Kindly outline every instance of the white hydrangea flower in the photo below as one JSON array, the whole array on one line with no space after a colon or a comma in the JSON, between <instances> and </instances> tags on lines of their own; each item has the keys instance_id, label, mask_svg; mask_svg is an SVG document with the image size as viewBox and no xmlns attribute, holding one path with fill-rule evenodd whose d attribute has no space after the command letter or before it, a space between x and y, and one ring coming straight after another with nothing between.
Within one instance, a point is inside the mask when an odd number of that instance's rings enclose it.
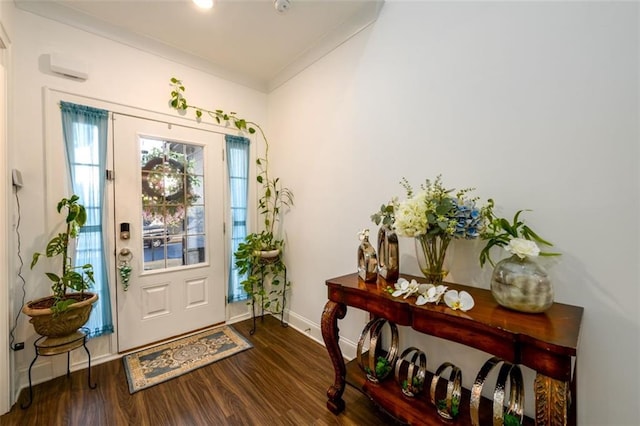
<instances>
[{"instance_id":1,"label":"white hydrangea flower","mask_svg":"<svg viewBox=\"0 0 640 426\"><path fill-rule=\"evenodd\" d=\"M413 197L398 203L394 211L395 217L394 228L399 235L409 237L415 237L424 234L427 230L428 224L426 214L427 207L425 201L426 193L423 192Z\"/></svg>"},{"instance_id":2,"label":"white hydrangea flower","mask_svg":"<svg viewBox=\"0 0 640 426\"><path fill-rule=\"evenodd\" d=\"M468 292L464 291L448 290L444 296L444 300L448 307L454 310L468 311L474 307L475 303L474 299Z\"/></svg>"},{"instance_id":3,"label":"white hydrangea flower","mask_svg":"<svg viewBox=\"0 0 640 426\"><path fill-rule=\"evenodd\" d=\"M534 256L534 257L539 255L540 250L536 243L533 241L521 238L512 238L509 242L505 248L506 250L522 259L528 256Z\"/></svg>"}]
</instances>

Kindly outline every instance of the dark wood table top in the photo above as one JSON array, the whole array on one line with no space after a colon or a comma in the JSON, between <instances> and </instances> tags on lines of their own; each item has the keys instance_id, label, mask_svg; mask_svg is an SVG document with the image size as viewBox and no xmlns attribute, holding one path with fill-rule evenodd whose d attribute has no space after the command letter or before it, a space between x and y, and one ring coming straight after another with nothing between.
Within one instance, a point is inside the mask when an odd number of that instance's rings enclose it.
<instances>
[{"instance_id":1,"label":"dark wood table top","mask_svg":"<svg viewBox=\"0 0 640 426\"><path fill-rule=\"evenodd\" d=\"M394 285L379 277L377 282L366 283L355 273L327 280L329 300L365 310L376 316L382 316L399 325L410 326L418 331L464 344L498 356L508 361L526 365L541 373L560 380L570 380L572 367L571 358L577 355L583 307L555 303L544 313L530 314L513 311L498 305L489 290L452 283L443 283L451 289L468 291L475 300L475 307L465 312L452 310L443 302L419 306L415 304L416 297L393 297L386 289ZM425 278L406 275L401 276L407 279L425 283Z\"/></svg>"}]
</instances>

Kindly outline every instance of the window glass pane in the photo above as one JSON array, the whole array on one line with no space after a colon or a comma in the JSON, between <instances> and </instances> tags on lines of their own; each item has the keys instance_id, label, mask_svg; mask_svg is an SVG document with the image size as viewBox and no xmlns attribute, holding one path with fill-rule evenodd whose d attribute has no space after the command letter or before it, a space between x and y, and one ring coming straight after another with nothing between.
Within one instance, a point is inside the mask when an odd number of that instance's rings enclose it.
<instances>
[{"instance_id":1,"label":"window glass pane","mask_svg":"<svg viewBox=\"0 0 640 426\"><path fill-rule=\"evenodd\" d=\"M194 264L201 263L205 261L205 239L204 235L194 235L187 237L187 253L186 260L188 265Z\"/></svg>"},{"instance_id":2,"label":"window glass pane","mask_svg":"<svg viewBox=\"0 0 640 426\"><path fill-rule=\"evenodd\" d=\"M204 185L204 176L198 175L189 175L191 192L191 198L192 204L205 204Z\"/></svg>"},{"instance_id":3,"label":"window glass pane","mask_svg":"<svg viewBox=\"0 0 640 426\"><path fill-rule=\"evenodd\" d=\"M188 165L189 165L189 173L195 175L204 175L204 170L203 151L201 147L186 145L185 148L185 153Z\"/></svg>"},{"instance_id":4,"label":"window glass pane","mask_svg":"<svg viewBox=\"0 0 640 426\"><path fill-rule=\"evenodd\" d=\"M205 261L205 217L203 164L204 149L200 146L141 137L140 144L140 157L143 218L142 216L143 230L144 270L152 270L201 263Z\"/></svg>"},{"instance_id":5,"label":"window glass pane","mask_svg":"<svg viewBox=\"0 0 640 426\"><path fill-rule=\"evenodd\" d=\"M200 205L201 206L195 206L188 208L187 223L187 234L201 234L205 232L205 223L204 206Z\"/></svg>"}]
</instances>

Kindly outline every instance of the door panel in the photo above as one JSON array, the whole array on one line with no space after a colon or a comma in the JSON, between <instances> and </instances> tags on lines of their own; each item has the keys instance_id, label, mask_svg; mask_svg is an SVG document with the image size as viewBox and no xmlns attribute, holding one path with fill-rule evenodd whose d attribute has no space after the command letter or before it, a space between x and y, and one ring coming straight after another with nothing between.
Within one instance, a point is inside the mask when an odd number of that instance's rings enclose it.
<instances>
[{"instance_id":1,"label":"door panel","mask_svg":"<svg viewBox=\"0 0 640 426\"><path fill-rule=\"evenodd\" d=\"M223 134L114 114L114 168L115 230L121 230L121 224L128 224L129 231L128 240L116 235L116 267L128 262L132 269L126 291L118 272L117 295L118 351L122 352L225 321L225 290L226 282L223 226L224 210L224 170L221 153L224 141Z\"/></svg>"}]
</instances>

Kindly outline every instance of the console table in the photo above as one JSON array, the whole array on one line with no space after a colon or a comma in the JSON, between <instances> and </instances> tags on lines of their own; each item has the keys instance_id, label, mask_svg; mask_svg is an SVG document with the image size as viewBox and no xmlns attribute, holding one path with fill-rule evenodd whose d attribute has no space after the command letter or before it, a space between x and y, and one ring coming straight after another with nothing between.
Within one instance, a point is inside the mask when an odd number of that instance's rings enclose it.
<instances>
[{"instance_id":1,"label":"console table","mask_svg":"<svg viewBox=\"0 0 640 426\"><path fill-rule=\"evenodd\" d=\"M555 302L549 310L541 314L525 314L505 309L497 304L488 290L450 283L445 283L451 289L468 291L474 298L476 306L468 312L454 311L444 304L415 306L415 296L407 299L393 297L385 289L392 284L379 277L375 283L366 283L355 273L326 280L329 299L324 308L321 323L322 335L335 371L334 383L327 390L327 408L337 415L346 407L342 396L346 383L356 386L395 418L410 424L440 423L435 408L427 404L425 398L410 399L402 395L398 385L389 381L378 384L368 382L353 361L346 365L339 346L338 320L344 318L348 306L361 309L376 317L382 317L401 326L409 326L416 331L466 345L499 357L506 361L528 367L536 371L534 386L536 424L563 425L576 423L576 358L583 308ZM457 424L470 424L469 409L469 392L465 390L461 404L461 411ZM424 278L402 275L406 279L424 282ZM530 418L525 423L533 423Z\"/></svg>"}]
</instances>

